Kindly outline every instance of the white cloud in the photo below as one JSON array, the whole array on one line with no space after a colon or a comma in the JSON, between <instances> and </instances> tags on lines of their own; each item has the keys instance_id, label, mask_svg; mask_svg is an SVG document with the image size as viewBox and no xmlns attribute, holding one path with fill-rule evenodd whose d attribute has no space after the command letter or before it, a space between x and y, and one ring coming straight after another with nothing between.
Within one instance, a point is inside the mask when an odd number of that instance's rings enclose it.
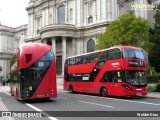
<instances>
[{"instance_id":1,"label":"white cloud","mask_svg":"<svg viewBox=\"0 0 160 120\"><path fill-rule=\"evenodd\" d=\"M0 3L0 21L2 25L5 25L11 27L17 27L28 23L28 18L27 11L24 9L27 7L30 0L1 0Z\"/></svg>"}]
</instances>

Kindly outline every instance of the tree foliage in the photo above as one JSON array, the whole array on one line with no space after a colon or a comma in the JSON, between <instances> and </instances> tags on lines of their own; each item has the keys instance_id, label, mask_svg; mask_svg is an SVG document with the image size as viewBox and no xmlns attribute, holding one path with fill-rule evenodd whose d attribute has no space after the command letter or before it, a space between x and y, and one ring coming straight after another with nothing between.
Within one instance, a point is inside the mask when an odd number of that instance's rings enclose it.
<instances>
[{"instance_id":1,"label":"tree foliage","mask_svg":"<svg viewBox=\"0 0 160 120\"><path fill-rule=\"evenodd\" d=\"M155 8L156 14L154 16L155 22L153 31L151 35L150 41L154 43L155 44L151 49L149 53L149 61L152 66L154 66L156 71L159 72L160 72L160 5L159 5Z\"/></svg>"},{"instance_id":2,"label":"tree foliage","mask_svg":"<svg viewBox=\"0 0 160 120\"><path fill-rule=\"evenodd\" d=\"M18 53L15 53L10 61L10 66L12 67L17 60L18 55L16 54Z\"/></svg>"},{"instance_id":3,"label":"tree foliage","mask_svg":"<svg viewBox=\"0 0 160 120\"><path fill-rule=\"evenodd\" d=\"M149 41L149 31L148 33L149 28L147 24L148 23L147 20L141 17L137 17L133 14L131 13L127 13L123 15L116 20L111 22L106 29L105 33L101 35L98 36L99 41L98 42L96 45L96 49L102 49L110 47L116 45L129 45L134 46L141 47L147 51L151 45Z\"/></svg>"}]
</instances>

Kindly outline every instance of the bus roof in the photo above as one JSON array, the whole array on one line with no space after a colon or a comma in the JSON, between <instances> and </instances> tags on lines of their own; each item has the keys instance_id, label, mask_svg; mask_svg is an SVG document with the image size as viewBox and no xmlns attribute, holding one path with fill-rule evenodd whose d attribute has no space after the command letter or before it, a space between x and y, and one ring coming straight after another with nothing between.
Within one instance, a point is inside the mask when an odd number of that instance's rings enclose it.
<instances>
[{"instance_id":1,"label":"bus roof","mask_svg":"<svg viewBox=\"0 0 160 120\"><path fill-rule=\"evenodd\" d=\"M50 46L46 44L40 43L26 43L21 45L17 48L25 50L26 49L30 48L35 49L33 48L37 49L39 47L47 47L47 45L49 49L50 47Z\"/></svg>"},{"instance_id":2,"label":"bus roof","mask_svg":"<svg viewBox=\"0 0 160 120\"><path fill-rule=\"evenodd\" d=\"M115 46L108 48L104 49L91 52L77 55L75 56L68 57L67 59L80 56L85 55L87 55L93 53L102 52L103 51L112 49L117 48L121 49L125 48L126 49L130 49L143 50L142 48L131 46L125 46L119 45L115 45Z\"/></svg>"},{"instance_id":3,"label":"bus roof","mask_svg":"<svg viewBox=\"0 0 160 120\"><path fill-rule=\"evenodd\" d=\"M25 68L30 66L31 65L45 54L51 49L51 46L45 44L39 43L25 43L27 44L23 44L18 47L18 63L19 61L18 66L20 68ZM26 56L29 55L31 56L31 62L30 60L27 64L26 60Z\"/></svg>"}]
</instances>

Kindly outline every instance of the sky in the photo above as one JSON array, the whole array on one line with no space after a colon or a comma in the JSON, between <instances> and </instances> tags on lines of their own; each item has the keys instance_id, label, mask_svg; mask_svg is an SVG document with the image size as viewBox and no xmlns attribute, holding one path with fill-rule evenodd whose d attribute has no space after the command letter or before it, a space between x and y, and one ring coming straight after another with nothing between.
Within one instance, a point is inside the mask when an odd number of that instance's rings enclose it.
<instances>
[{"instance_id":1,"label":"sky","mask_svg":"<svg viewBox=\"0 0 160 120\"><path fill-rule=\"evenodd\" d=\"M28 24L28 18L27 11L24 9L29 6L28 5L28 4L30 0L0 0L0 23L3 25L15 28L16 27L18 27L25 24Z\"/></svg>"}]
</instances>

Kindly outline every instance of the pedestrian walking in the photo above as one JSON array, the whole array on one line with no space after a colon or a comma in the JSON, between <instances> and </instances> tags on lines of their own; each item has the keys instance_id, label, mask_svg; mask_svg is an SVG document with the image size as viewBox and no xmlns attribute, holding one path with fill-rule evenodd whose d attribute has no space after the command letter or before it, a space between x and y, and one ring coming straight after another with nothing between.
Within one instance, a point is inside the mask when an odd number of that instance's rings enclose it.
<instances>
[{"instance_id":1,"label":"pedestrian walking","mask_svg":"<svg viewBox=\"0 0 160 120\"><path fill-rule=\"evenodd\" d=\"M2 85L5 86L5 79L2 75Z\"/></svg>"}]
</instances>

